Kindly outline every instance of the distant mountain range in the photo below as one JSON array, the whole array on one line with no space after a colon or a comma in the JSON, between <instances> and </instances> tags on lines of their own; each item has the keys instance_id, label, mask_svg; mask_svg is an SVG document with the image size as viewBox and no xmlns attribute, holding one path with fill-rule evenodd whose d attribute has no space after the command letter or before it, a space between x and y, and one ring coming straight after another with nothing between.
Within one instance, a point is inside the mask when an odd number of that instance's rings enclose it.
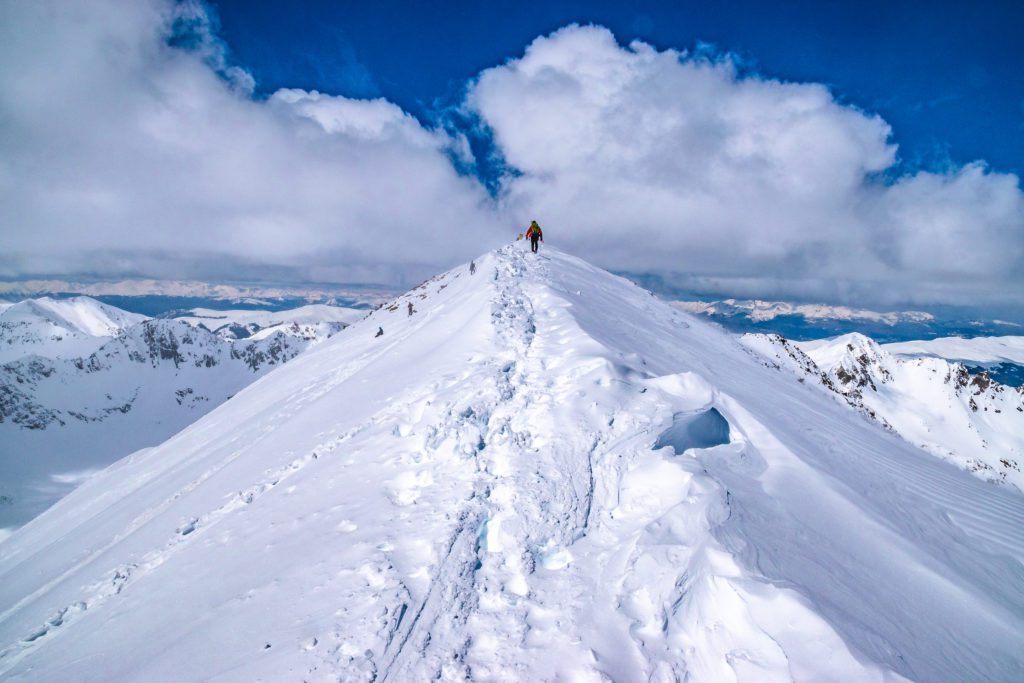
<instances>
[{"instance_id":1,"label":"distant mountain range","mask_svg":"<svg viewBox=\"0 0 1024 683\"><path fill-rule=\"evenodd\" d=\"M880 343L923 340L952 336L964 337L1024 335L1024 321L970 316L963 311L951 309L882 311L839 305L726 297L711 299L692 295L669 285L654 275L621 274L652 291L678 309L704 316L737 333L776 333L795 340L813 340L856 332L869 336ZM0 282L0 298L12 299L48 296L57 300L84 294L112 306L151 317L196 308L275 311L291 310L314 303L368 310L399 294L400 290L392 286L369 284L317 284L215 283L187 280L128 279L112 282L96 282L55 279Z\"/></svg>"},{"instance_id":2,"label":"distant mountain range","mask_svg":"<svg viewBox=\"0 0 1024 683\"><path fill-rule=\"evenodd\" d=\"M938 337L955 336L963 337L1024 334L1024 325L1005 320L965 318L960 315L912 310L883 312L860 308L821 304L794 303L779 301L727 299L718 300L678 299L669 301L675 308L700 315L720 324L728 330L737 333L781 334L787 338L804 341L853 333L866 334L880 343L933 339Z\"/></svg>"},{"instance_id":3,"label":"distant mountain range","mask_svg":"<svg viewBox=\"0 0 1024 683\"><path fill-rule=\"evenodd\" d=\"M59 300L44 297L0 306L0 483L0 530L25 523L73 488L85 476L141 448L156 445L205 414L266 373L366 315L368 311L313 304L287 312L187 310L152 319L112 307L85 296Z\"/></svg>"},{"instance_id":4,"label":"distant mountain range","mask_svg":"<svg viewBox=\"0 0 1024 683\"><path fill-rule=\"evenodd\" d=\"M902 322L930 322L935 319L934 315L922 311L880 312L864 309L857 309L844 306L832 306L821 304L796 304L775 301L726 299L721 301L674 301L673 305L686 311L708 315L743 316L755 322L769 321L781 317L796 316L809 320L861 321L884 324L892 326Z\"/></svg>"},{"instance_id":5,"label":"distant mountain range","mask_svg":"<svg viewBox=\"0 0 1024 683\"><path fill-rule=\"evenodd\" d=\"M354 307L369 307L394 294L394 289L385 286L353 284L345 285L286 285L213 283L185 280L129 279L111 282L93 282L52 279L0 282L0 296L9 299L49 295L63 298L72 295L85 295L116 304L155 296L163 299L227 301L254 307L266 307L286 301L294 308L295 302L336 304Z\"/></svg>"}]
</instances>

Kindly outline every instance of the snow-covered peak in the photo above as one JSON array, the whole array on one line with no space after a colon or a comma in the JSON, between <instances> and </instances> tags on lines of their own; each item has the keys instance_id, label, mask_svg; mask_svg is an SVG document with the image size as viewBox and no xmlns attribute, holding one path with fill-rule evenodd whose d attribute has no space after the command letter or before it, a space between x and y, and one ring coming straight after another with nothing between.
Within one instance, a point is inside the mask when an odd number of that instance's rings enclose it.
<instances>
[{"instance_id":1,"label":"snow-covered peak","mask_svg":"<svg viewBox=\"0 0 1024 683\"><path fill-rule=\"evenodd\" d=\"M42 298L27 299L0 310L0 362L7 362L29 354L56 358L66 358L87 355L128 327L146 320L145 316L128 312L87 297L76 297L65 299Z\"/></svg>"},{"instance_id":2,"label":"snow-covered peak","mask_svg":"<svg viewBox=\"0 0 1024 683\"><path fill-rule=\"evenodd\" d=\"M517 243L428 281L256 382L176 436L105 471L2 543L0 557L0 677L49 679L602 680L1015 680L1024 669L1020 646L1024 609L1018 569L1024 554L1024 497L987 485L940 461L758 359L721 330L673 309L633 284L548 247L535 257Z\"/></svg>"},{"instance_id":3,"label":"snow-covered peak","mask_svg":"<svg viewBox=\"0 0 1024 683\"><path fill-rule=\"evenodd\" d=\"M12 322L28 322L45 321L56 327L95 337L107 337L116 335L119 331L146 319L146 316L133 313L105 304L89 297L80 296L63 299L55 299L48 297L24 300L9 307L0 316L0 320Z\"/></svg>"},{"instance_id":4,"label":"snow-covered peak","mask_svg":"<svg viewBox=\"0 0 1024 683\"><path fill-rule=\"evenodd\" d=\"M855 390L866 385L873 385L875 381L886 382L890 380L896 360L871 338L859 333L851 333L831 339L794 343L801 349L822 369L834 375L842 386Z\"/></svg>"},{"instance_id":5,"label":"snow-covered peak","mask_svg":"<svg viewBox=\"0 0 1024 683\"><path fill-rule=\"evenodd\" d=\"M855 332L828 339L818 340L796 343L822 367L832 367L848 359L864 356L872 360L888 358L882 351L880 346L872 339L863 334Z\"/></svg>"}]
</instances>

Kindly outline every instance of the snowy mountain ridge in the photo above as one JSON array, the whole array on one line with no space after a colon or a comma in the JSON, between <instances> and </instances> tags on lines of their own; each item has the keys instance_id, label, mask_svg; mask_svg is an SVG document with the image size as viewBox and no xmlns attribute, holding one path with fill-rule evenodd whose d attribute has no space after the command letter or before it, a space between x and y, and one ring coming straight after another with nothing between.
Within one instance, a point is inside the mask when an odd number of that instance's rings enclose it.
<instances>
[{"instance_id":1,"label":"snowy mountain ridge","mask_svg":"<svg viewBox=\"0 0 1024 683\"><path fill-rule=\"evenodd\" d=\"M973 473L987 481L1008 485L1024 493L1024 388L1007 387L994 381L985 373L972 374L960 363L952 363L937 357L900 357L889 352L891 345L880 345L867 337L854 333L827 340L808 342L791 342L777 335L748 334L741 337L744 344L828 391L916 445Z\"/></svg>"},{"instance_id":2,"label":"snowy mountain ridge","mask_svg":"<svg viewBox=\"0 0 1024 683\"><path fill-rule=\"evenodd\" d=\"M538 258L513 245L431 280L258 381L162 445L123 460L95 477L0 545L0 675L7 679L442 680L1019 680L1024 673L1021 636L1024 631L1024 497L984 483L907 443L787 373L775 371L717 327L675 310L628 282L548 247Z\"/></svg>"},{"instance_id":3,"label":"snowy mountain ridge","mask_svg":"<svg viewBox=\"0 0 1024 683\"><path fill-rule=\"evenodd\" d=\"M682 310L695 313L730 315L742 315L753 321L767 321L782 316L800 316L809 320L861 320L882 323L892 326L900 322L921 322L934 320L934 315L920 311L901 311L881 312L838 305L816 304L797 304L786 302L758 300L740 300L730 298L716 301L671 301L672 305Z\"/></svg>"}]
</instances>

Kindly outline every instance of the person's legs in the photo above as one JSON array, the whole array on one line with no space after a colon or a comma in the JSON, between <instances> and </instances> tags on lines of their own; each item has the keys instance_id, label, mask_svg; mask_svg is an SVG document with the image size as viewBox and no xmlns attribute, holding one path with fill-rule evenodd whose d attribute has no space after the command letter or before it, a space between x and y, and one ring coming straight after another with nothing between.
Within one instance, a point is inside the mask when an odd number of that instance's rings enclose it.
<instances>
[{"instance_id":1,"label":"person's legs","mask_svg":"<svg viewBox=\"0 0 1024 683\"><path fill-rule=\"evenodd\" d=\"M538 237L534 235L535 236L531 236L531 249L534 254L538 251Z\"/></svg>"}]
</instances>

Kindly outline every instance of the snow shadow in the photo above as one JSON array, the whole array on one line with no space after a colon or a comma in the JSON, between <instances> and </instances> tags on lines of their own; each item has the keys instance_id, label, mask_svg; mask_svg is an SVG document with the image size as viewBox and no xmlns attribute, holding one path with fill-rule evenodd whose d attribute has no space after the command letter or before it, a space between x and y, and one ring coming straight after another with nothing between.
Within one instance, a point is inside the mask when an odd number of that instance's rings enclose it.
<instances>
[{"instance_id":1,"label":"snow shadow","mask_svg":"<svg viewBox=\"0 0 1024 683\"><path fill-rule=\"evenodd\" d=\"M730 425L718 410L713 407L704 411L673 414L673 424L660 434L654 445L655 450L668 446L672 447L676 455L680 455L686 450L692 448L708 448L729 443L730 435Z\"/></svg>"}]
</instances>

